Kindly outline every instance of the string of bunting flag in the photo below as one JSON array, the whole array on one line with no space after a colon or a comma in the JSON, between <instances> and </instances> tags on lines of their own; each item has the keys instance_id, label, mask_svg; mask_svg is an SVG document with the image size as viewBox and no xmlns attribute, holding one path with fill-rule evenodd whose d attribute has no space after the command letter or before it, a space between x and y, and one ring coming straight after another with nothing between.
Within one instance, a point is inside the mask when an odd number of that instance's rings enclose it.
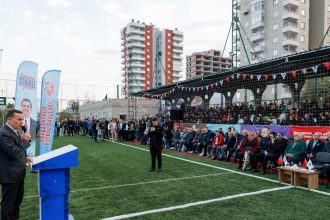
<instances>
[{"instance_id":1,"label":"string of bunting flag","mask_svg":"<svg viewBox=\"0 0 330 220\"><path fill-rule=\"evenodd\" d=\"M173 88L161 94L155 95L151 95L146 92L145 91L143 96L146 98L155 98L157 99L168 96L172 94L177 91L197 92L200 91L207 91L210 89L214 91L215 87L222 86L225 84L229 83L234 80L241 80L239 79L245 80L249 79L252 80L257 79L258 81L263 80L267 81L268 80L269 80L271 76L274 81L278 78L276 77L280 77L284 80L290 73L293 78L297 77L299 73L304 74L308 73L308 70L312 70L314 74L318 73L319 67L323 66L325 70L329 71L330 69L330 61L329 61L322 63L309 67L301 69L288 72L283 72L275 74L255 74L239 73L235 73L230 76L225 77L214 83L210 83L209 85L203 86L196 86L192 87L186 86L182 86L178 84ZM201 81L203 81L204 80L202 76Z\"/></svg>"}]
</instances>

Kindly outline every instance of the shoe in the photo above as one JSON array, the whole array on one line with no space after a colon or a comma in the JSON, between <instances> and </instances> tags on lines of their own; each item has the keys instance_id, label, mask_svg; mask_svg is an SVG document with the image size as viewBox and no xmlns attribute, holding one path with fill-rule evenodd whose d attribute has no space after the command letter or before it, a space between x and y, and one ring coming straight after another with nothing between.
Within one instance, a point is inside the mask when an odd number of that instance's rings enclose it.
<instances>
[{"instance_id":1,"label":"shoe","mask_svg":"<svg viewBox=\"0 0 330 220\"><path fill-rule=\"evenodd\" d=\"M155 169L150 169L149 172L155 172Z\"/></svg>"},{"instance_id":2,"label":"shoe","mask_svg":"<svg viewBox=\"0 0 330 220\"><path fill-rule=\"evenodd\" d=\"M253 169L252 169L251 173L257 173L258 171L259 170Z\"/></svg>"},{"instance_id":3,"label":"shoe","mask_svg":"<svg viewBox=\"0 0 330 220\"><path fill-rule=\"evenodd\" d=\"M170 150L175 150L175 148L173 147L171 147Z\"/></svg>"},{"instance_id":4,"label":"shoe","mask_svg":"<svg viewBox=\"0 0 330 220\"><path fill-rule=\"evenodd\" d=\"M157 169L157 172L161 172L162 170L161 169Z\"/></svg>"}]
</instances>

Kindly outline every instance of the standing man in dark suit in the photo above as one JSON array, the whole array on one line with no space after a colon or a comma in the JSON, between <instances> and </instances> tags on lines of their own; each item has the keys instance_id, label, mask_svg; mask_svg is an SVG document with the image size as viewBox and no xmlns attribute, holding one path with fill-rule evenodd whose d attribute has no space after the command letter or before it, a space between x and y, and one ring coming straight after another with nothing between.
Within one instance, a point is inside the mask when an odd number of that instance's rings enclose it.
<instances>
[{"instance_id":1,"label":"standing man in dark suit","mask_svg":"<svg viewBox=\"0 0 330 220\"><path fill-rule=\"evenodd\" d=\"M26 156L26 150L30 145L31 137L28 131L24 133L22 131L22 126L24 122L24 116L22 111L16 110L9 110L6 117L6 124L0 130L0 181L2 189L1 212L1 220L19 220L19 207L23 199L24 191L24 181L26 170L26 163L33 164L33 159Z\"/></svg>"},{"instance_id":2,"label":"standing man in dark suit","mask_svg":"<svg viewBox=\"0 0 330 220\"><path fill-rule=\"evenodd\" d=\"M156 171L161 171L162 165L162 144L163 134L163 130L159 125L159 123L155 117L152 121L152 127L150 128L149 129L148 135L150 139L150 145L151 163L151 167L150 171L152 172L155 171L156 159L157 157L158 165L158 170Z\"/></svg>"},{"instance_id":3,"label":"standing man in dark suit","mask_svg":"<svg viewBox=\"0 0 330 220\"><path fill-rule=\"evenodd\" d=\"M323 150L324 146L324 142L320 141L321 133L317 132L313 134L312 140L310 140L307 146L306 151L306 157L307 161L309 158L314 164L316 157L316 153L324 151Z\"/></svg>"}]
</instances>

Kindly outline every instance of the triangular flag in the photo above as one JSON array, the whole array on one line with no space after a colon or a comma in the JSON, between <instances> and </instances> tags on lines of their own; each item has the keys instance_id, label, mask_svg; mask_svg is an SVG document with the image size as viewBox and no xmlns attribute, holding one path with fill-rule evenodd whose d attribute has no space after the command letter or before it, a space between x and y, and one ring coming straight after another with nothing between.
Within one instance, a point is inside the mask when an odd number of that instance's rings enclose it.
<instances>
[{"instance_id":1,"label":"triangular flag","mask_svg":"<svg viewBox=\"0 0 330 220\"><path fill-rule=\"evenodd\" d=\"M250 76L251 81L254 77L254 75L250 75Z\"/></svg>"},{"instance_id":2,"label":"triangular flag","mask_svg":"<svg viewBox=\"0 0 330 220\"><path fill-rule=\"evenodd\" d=\"M193 89L194 93L195 91L195 86Z\"/></svg>"},{"instance_id":3,"label":"triangular flag","mask_svg":"<svg viewBox=\"0 0 330 220\"><path fill-rule=\"evenodd\" d=\"M281 165L282 167L283 161L282 155L281 155L278 160L277 163L280 167Z\"/></svg>"},{"instance_id":4,"label":"triangular flag","mask_svg":"<svg viewBox=\"0 0 330 220\"><path fill-rule=\"evenodd\" d=\"M289 165L287 160L285 155L283 158L283 160L284 166L288 166Z\"/></svg>"},{"instance_id":5,"label":"triangular flag","mask_svg":"<svg viewBox=\"0 0 330 220\"><path fill-rule=\"evenodd\" d=\"M288 62L289 61L287 56L285 59L285 62Z\"/></svg>"},{"instance_id":6,"label":"triangular flag","mask_svg":"<svg viewBox=\"0 0 330 220\"><path fill-rule=\"evenodd\" d=\"M223 84L223 80L221 80L219 81L222 86Z\"/></svg>"},{"instance_id":7,"label":"triangular flag","mask_svg":"<svg viewBox=\"0 0 330 220\"><path fill-rule=\"evenodd\" d=\"M214 84L210 84L211 89L213 90L214 88Z\"/></svg>"},{"instance_id":8,"label":"triangular flag","mask_svg":"<svg viewBox=\"0 0 330 220\"><path fill-rule=\"evenodd\" d=\"M285 79L287 73L280 73L282 77L282 79Z\"/></svg>"},{"instance_id":9,"label":"triangular flag","mask_svg":"<svg viewBox=\"0 0 330 220\"><path fill-rule=\"evenodd\" d=\"M309 160L307 164L308 169L310 170L314 169L314 168L313 164L311 160Z\"/></svg>"},{"instance_id":10,"label":"triangular flag","mask_svg":"<svg viewBox=\"0 0 330 220\"><path fill-rule=\"evenodd\" d=\"M259 80L260 82L261 76L262 75L257 75L258 82Z\"/></svg>"},{"instance_id":11,"label":"triangular flag","mask_svg":"<svg viewBox=\"0 0 330 220\"><path fill-rule=\"evenodd\" d=\"M230 76L232 77L230 78L235 79L235 75L234 74Z\"/></svg>"},{"instance_id":12,"label":"triangular flag","mask_svg":"<svg viewBox=\"0 0 330 220\"><path fill-rule=\"evenodd\" d=\"M231 78L227 77L224 79L228 82L231 80L229 79Z\"/></svg>"},{"instance_id":13,"label":"triangular flag","mask_svg":"<svg viewBox=\"0 0 330 220\"><path fill-rule=\"evenodd\" d=\"M277 75L275 74L273 74L272 77L274 80L276 79Z\"/></svg>"},{"instance_id":14,"label":"triangular flag","mask_svg":"<svg viewBox=\"0 0 330 220\"><path fill-rule=\"evenodd\" d=\"M314 73L317 73L318 67L318 65L314 66L313 65L312 69Z\"/></svg>"},{"instance_id":15,"label":"triangular flag","mask_svg":"<svg viewBox=\"0 0 330 220\"><path fill-rule=\"evenodd\" d=\"M307 162L306 157L303 163L302 168L306 169L307 167Z\"/></svg>"},{"instance_id":16,"label":"triangular flag","mask_svg":"<svg viewBox=\"0 0 330 220\"><path fill-rule=\"evenodd\" d=\"M208 90L209 86L205 86L206 90Z\"/></svg>"},{"instance_id":17,"label":"triangular flag","mask_svg":"<svg viewBox=\"0 0 330 220\"><path fill-rule=\"evenodd\" d=\"M242 76L243 80L246 80L247 75L245 74L243 74L243 78Z\"/></svg>"},{"instance_id":18,"label":"triangular flag","mask_svg":"<svg viewBox=\"0 0 330 220\"><path fill-rule=\"evenodd\" d=\"M291 73L292 77L294 77L295 78L297 74L297 71L292 71Z\"/></svg>"},{"instance_id":19,"label":"triangular flag","mask_svg":"<svg viewBox=\"0 0 330 220\"><path fill-rule=\"evenodd\" d=\"M218 82L217 83L216 81L215 86L218 86Z\"/></svg>"},{"instance_id":20,"label":"triangular flag","mask_svg":"<svg viewBox=\"0 0 330 220\"><path fill-rule=\"evenodd\" d=\"M327 62L326 62L323 64L326 69L329 70L330 68L330 61L329 61Z\"/></svg>"},{"instance_id":21,"label":"triangular flag","mask_svg":"<svg viewBox=\"0 0 330 220\"><path fill-rule=\"evenodd\" d=\"M269 75L264 75L264 79L267 81L269 79Z\"/></svg>"},{"instance_id":22,"label":"triangular flag","mask_svg":"<svg viewBox=\"0 0 330 220\"><path fill-rule=\"evenodd\" d=\"M307 73L307 69L303 69L301 70L303 74L306 74Z\"/></svg>"},{"instance_id":23,"label":"triangular flag","mask_svg":"<svg viewBox=\"0 0 330 220\"><path fill-rule=\"evenodd\" d=\"M238 80L240 78L240 74L238 73L236 75Z\"/></svg>"}]
</instances>

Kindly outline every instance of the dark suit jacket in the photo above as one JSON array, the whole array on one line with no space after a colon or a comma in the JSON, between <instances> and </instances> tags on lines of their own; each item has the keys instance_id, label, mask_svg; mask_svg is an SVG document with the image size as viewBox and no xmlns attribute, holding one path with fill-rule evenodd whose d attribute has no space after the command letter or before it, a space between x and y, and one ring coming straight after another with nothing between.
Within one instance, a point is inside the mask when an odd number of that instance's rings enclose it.
<instances>
[{"instance_id":1,"label":"dark suit jacket","mask_svg":"<svg viewBox=\"0 0 330 220\"><path fill-rule=\"evenodd\" d=\"M12 129L5 125L0 130L0 183L13 183L22 181L25 177L26 167L25 150L30 146L29 142L24 140L20 140L18 136Z\"/></svg>"},{"instance_id":2,"label":"dark suit jacket","mask_svg":"<svg viewBox=\"0 0 330 220\"><path fill-rule=\"evenodd\" d=\"M160 126L156 126L155 129L155 131L151 132L150 133L150 128L148 134L148 135L150 139L150 147L160 147L162 146L163 134L163 130Z\"/></svg>"},{"instance_id":3,"label":"dark suit jacket","mask_svg":"<svg viewBox=\"0 0 330 220\"><path fill-rule=\"evenodd\" d=\"M310 140L307 146L306 150L306 154L311 154L311 152L314 158L316 157L316 153L317 153L322 151L324 147L324 142L323 142L319 140L318 139L314 147L315 148L312 148L315 141L316 140Z\"/></svg>"}]
</instances>

